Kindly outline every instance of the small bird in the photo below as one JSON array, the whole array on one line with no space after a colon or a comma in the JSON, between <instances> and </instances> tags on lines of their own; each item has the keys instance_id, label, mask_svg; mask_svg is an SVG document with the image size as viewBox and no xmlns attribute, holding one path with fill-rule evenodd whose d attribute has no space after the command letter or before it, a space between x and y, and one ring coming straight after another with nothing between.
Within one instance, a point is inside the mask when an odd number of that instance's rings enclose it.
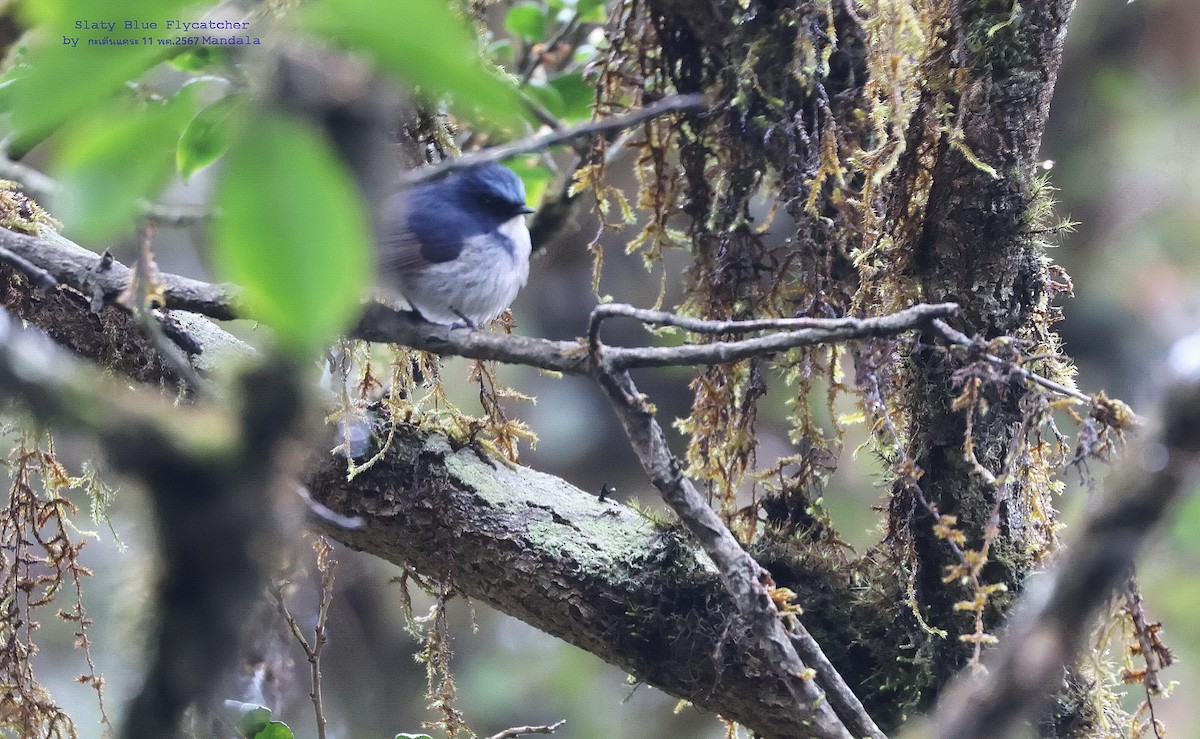
<instances>
[{"instance_id":1,"label":"small bird","mask_svg":"<svg viewBox=\"0 0 1200 739\"><path fill-rule=\"evenodd\" d=\"M385 201L379 232L379 267L383 282L428 321L441 324L474 327L494 319L508 307L528 279L531 239L523 216L534 211L526 204L524 184L512 171L495 163L466 170L392 195Z\"/></svg>"}]
</instances>

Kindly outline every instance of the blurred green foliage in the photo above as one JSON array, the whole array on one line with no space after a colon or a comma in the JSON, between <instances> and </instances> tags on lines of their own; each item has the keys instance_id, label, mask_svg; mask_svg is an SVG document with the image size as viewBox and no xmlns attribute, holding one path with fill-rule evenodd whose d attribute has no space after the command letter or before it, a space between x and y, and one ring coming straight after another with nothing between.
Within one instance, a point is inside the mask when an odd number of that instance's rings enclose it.
<instances>
[{"instance_id":1,"label":"blurred green foliage","mask_svg":"<svg viewBox=\"0 0 1200 739\"><path fill-rule=\"evenodd\" d=\"M54 153L52 171L62 182L62 197L56 207L70 234L99 245L127 234L136 225L146 202L157 197L175 176L185 182L209 165L220 164L212 246L219 277L243 284L252 313L272 325L286 345L309 353L335 337L353 317L370 278L370 220L348 173L315 132L253 101L238 58L223 47L147 44L141 22L183 17L197 20L214 8L172 0L31 0L20 4L21 18L34 32L23 37L0 76L0 100L7 153L15 157L46 140ZM472 21L443 0L314 0L285 19L315 40L365 52L367 59L413 88L432 105L445 100L455 112L495 135L520 136L530 129L515 79L479 55L480 39ZM576 65L549 81L526 82L526 87L543 91L544 104L566 120L587 117L590 98ZM512 18L525 43L535 43L568 21L551 21L551 6L529 3ZM540 193L550 178L550 170L530 158L517 167L532 193ZM288 28L261 14L253 16L255 34L285 34ZM182 85L166 81L158 66L165 61L191 76ZM575 4L557 3L553 10L574 16ZM139 42L131 45L88 45L93 40ZM603 3L588 3L585 12L595 13Z\"/></svg>"},{"instance_id":2,"label":"blurred green foliage","mask_svg":"<svg viewBox=\"0 0 1200 739\"><path fill-rule=\"evenodd\" d=\"M231 149L215 202L221 216L214 221L212 243L215 262L221 274L243 286L251 313L273 327L284 345L303 354L316 352L333 340L359 312L359 302L370 276L372 247L369 229L370 218L355 185L327 143L315 130L295 120L279 116L262 116Z\"/></svg>"},{"instance_id":3,"label":"blurred green foliage","mask_svg":"<svg viewBox=\"0 0 1200 739\"><path fill-rule=\"evenodd\" d=\"M56 153L53 168L64 186L63 194L57 205L56 215L75 232L94 240L103 241L125 234L140 214L139 200L157 195L172 177L178 139L196 109L193 98L186 89L169 100L137 104L123 99L99 104L72 122L63 132L61 145Z\"/></svg>"},{"instance_id":4,"label":"blurred green foliage","mask_svg":"<svg viewBox=\"0 0 1200 739\"><path fill-rule=\"evenodd\" d=\"M87 116L151 67L170 56L177 47L150 45L111 46L69 45L65 40L81 33L75 22L154 17L174 17L185 4L182 0L26 0L19 7L23 23L42 32L25 53L0 76L0 108L9 110L11 130L8 151L24 152L69 120ZM141 38L145 32L117 24L108 37L114 40Z\"/></svg>"},{"instance_id":5,"label":"blurred green foliage","mask_svg":"<svg viewBox=\"0 0 1200 739\"><path fill-rule=\"evenodd\" d=\"M468 21L455 15L444 0L406 0L402 3L385 0L319 0L304 7L297 19L302 28L319 38L331 40L345 47L366 51L377 64L406 82L419 88L429 97L452 92L456 111L474 118L479 123L512 127L519 124L521 116L512 87L507 81L485 69L478 56L476 35L469 29Z\"/></svg>"},{"instance_id":6,"label":"blurred green foliage","mask_svg":"<svg viewBox=\"0 0 1200 739\"><path fill-rule=\"evenodd\" d=\"M226 151L236 134L250 101L249 94L235 93L226 96L200 110L185 127L179 138L176 153L176 167L181 178L186 182L198 171L211 164Z\"/></svg>"},{"instance_id":7,"label":"blurred green foliage","mask_svg":"<svg viewBox=\"0 0 1200 739\"><path fill-rule=\"evenodd\" d=\"M548 7L542 3L529 1L519 3L513 6L506 15L504 23L506 29L527 42L540 42L546 38Z\"/></svg>"}]
</instances>

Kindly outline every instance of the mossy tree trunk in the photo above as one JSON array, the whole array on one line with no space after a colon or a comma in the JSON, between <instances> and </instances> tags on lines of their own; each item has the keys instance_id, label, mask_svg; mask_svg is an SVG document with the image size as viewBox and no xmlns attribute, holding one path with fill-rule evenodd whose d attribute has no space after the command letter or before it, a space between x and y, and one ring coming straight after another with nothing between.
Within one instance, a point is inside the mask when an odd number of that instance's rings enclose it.
<instances>
[{"instance_id":1,"label":"mossy tree trunk","mask_svg":"<svg viewBox=\"0 0 1200 739\"><path fill-rule=\"evenodd\" d=\"M1036 166L1072 0L887 3L680 2L676 0L627 0L618 11L610 69L636 70L649 91L705 92L715 97L712 115L668 131L648 129L649 150L677 148L683 174L673 182L663 154L644 158L642 202L659 202L677 191L694 260L684 310L709 318L875 314L919 300L957 302L963 308L952 324L970 336L1016 339L1024 356L1042 355L1041 372L1069 382L1069 368L1051 328L1057 310L1050 302L1070 285L1044 254L1048 197ZM778 580L801 591L808 625L860 692L876 719L893 728L912 707L928 707L948 678L977 657L1034 567L1054 546L1053 475L1063 449L1038 436L1047 414L1044 397L961 358L909 346L861 345L847 351L857 370L855 393L874 424L877 448L893 468L887 539L859 561L838 565L826 524L808 513L840 451L840 431L824 431L808 410L791 418L800 451L775 469L783 483L761 491L766 531L732 502L753 471L757 406L772 368L796 382L798 407L806 409L844 355L803 351L769 361L709 368L696 386L688 462ZM751 219L751 199L760 192L777 199L798 225L784 245L767 244ZM672 210L665 207L644 248L655 249ZM613 73L610 96L631 93ZM888 363L892 351L908 357L902 371ZM835 583L853 581L870 587L848 592ZM1087 719L1074 721L1076 735L1093 728Z\"/></svg>"},{"instance_id":2,"label":"mossy tree trunk","mask_svg":"<svg viewBox=\"0 0 1200 739\"><path fill-rule=\"evenodd\" d=\"M957 301L956 328L969 335L1009 341L988 346L989 353L1039 357L1037 370L1069 383L1069 368L1052 331L1054 296L1070 285L1044 256L1046 185L1037 178L1036 161L1072 0L876 2L741 0L624 0L614 7L607 56L598 67L600 102L626 104L678 92L704 92L713 102L709 115L646 123L640 201L651 221L637 242L652 260L666 247L684 247L694 258L681 311L710 319L879 315L916 302ZM1063 457L1061 443L1042 441L1047 399L973 354L951 355L929 337L916 341L877 340L840 348L808 349L704 369L696 383L686 463L730 524L777 582L797 591L804 622L880 725L890 731L921 708L988 642L1030 572L1054 545L1053 471ZM776 720L790 700L734 617L730 598L691 542L538 474L492 465L409 429L376 468L346 483L341 459L321 459L307 477L313 499L365 521L357 530L328 524L330 536L438 579L627 669L638 678L739 721L765 737L804 737L807 729ZM810 410L840 392L854 397L871 425L877 453L887 462L891 485L886 537L856 560L846 556L816 501L841 454L842 431ZM6 309L63 334L64 342L93 358L111 359L107 347L122 345L122 372L169 380L169 368L134 361L154 351L121 339L137 333L122 313L98 330L86 301L62 291L44 299L11 269L0 266L0 296ZM794 454L762 469L755 427L759 400L781 375L794 387ZM1093 680L1076 671L1044 736L1095 736ZM761 195L785 210L797 226L784 243L767 242L753 218L752 200ZM756 498L750 507L735 497L754 480ZM836 368L853 366L853 381L841 380Z\"/></svg>"}]
</instances>

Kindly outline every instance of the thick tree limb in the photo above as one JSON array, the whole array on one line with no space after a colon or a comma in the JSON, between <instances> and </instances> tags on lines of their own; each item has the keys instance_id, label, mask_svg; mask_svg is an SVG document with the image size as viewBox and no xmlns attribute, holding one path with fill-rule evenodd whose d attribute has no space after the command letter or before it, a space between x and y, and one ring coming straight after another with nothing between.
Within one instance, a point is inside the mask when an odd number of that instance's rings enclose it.
<instances>
[{"instance_id":1,"label":"thick tree limb","mask_svg":"<svg viewBox=\"0 0 1200 739\"><path fill-rule=\"evenodd\" d=\"M112 302L129 287L133 270L108 255L99 255L80 246L51 230L45 229L36 236L0 228L0 248L14 254L90 298L97 309ZM165 307L193 312L221 320L229 320L239 316L239 288L229 284L212 284L180 276L163 274L162 278L164 290Z\"/></svg>"},{"instance_id":2,"label":"thick tree limb","mask_svg":"<svg viewBox=\"0 0 1200 739\"><path fill-rule=\"evenodd\" d=\"M38 287L49 288L58 284L56 278L48 272L30 262L23 257L6 249L0 248L0 263L5 263L27 275Z\"/></svg>"},{"instance_id":3,"label":"thick tree limb","mask_svg":"<svg viewBox=\"0 0 1200 739\"><path fill-rule=\"evenodd\" d=\"M525 468L494 467L470 449L453 450L443 439L403 432L380 463L346 483L344 462L332 458L322 461L310 481L311 488L324 491L324 501L338 512L359 517L366 525L351 531L328 526L328 535L356 548L435 577L448 577L458 590L592 653L655 686L759 731L764 737L796 738L813 736L813 730L786 719L793 700L746 629L711 562L676 531L657 530L649 521L619 503L605 502L554 477Z\"/></svg>"}]
</instances>

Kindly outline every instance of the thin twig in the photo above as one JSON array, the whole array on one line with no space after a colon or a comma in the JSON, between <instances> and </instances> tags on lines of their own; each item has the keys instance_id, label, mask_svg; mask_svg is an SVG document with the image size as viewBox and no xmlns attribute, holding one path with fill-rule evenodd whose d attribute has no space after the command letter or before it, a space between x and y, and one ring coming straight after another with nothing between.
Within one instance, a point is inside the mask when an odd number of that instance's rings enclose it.
<instances>
[{"instance_id":1,"label":"thin twig","mask_svg":"<svg viewBox=\"0 0 1200 739\"><path fill-rule=\"evenodd\" d=\"M311 693L319 739L325 739L326 718L323 714L320 659L323 648L327 641L327 632L328 614L333 595L334 572L337 562L327 557L333 548L323 537L319 537L314 546L317 550L318 569L321 575L320 582L320 598L317 622L314 628L315 642L313 650L313 656L310 660L311 670Z\"/></svg>"},{"instance_id":2,"label":"thin twig","mask_svg":"<svg viewBox=\"0 0 1200 739\"><path fill-rule=\"evenodd\" d=\"M1010 361L988 353L983 353L983 358L993 364L1010 369L1020 375L1025 379L1062 395L1074 398L1084 403L1090 404L1094 401L1090 396L1033 372ZM954 329L941 320L933 320L930 325L939 336L949 343L965 347L976 347L978 343L966 335Z\"/></svg>"},{"instance_id":3,"label":"thin twig","mask_svg":"<svg viewBox=\"0 0 1200 739\"><path fill-rule=\"evenodd\" d=\"M1162 623L1153 623L1148 620L1144 607L1143 598L1134 568L1131 568L1124 590L1126 606L1138 644L1138 648L1145 665L1140 681L1146 693L1146 700L1152 715L1153 711L1151 700L1153 695L1163 694L1165 690L1160 677L1161 670L1177 661L1175 657L1158 636Z\"/></svg>"},{"instance_id":4,"label":"thin twig","mask_svg":"<svg viewBox=\"0 0 1200 739\"><path fill-rule=\"evenodd\" d=\"M566 720L561 720L551 725L529 726L513 727L502 731L489 737L489 739L511 739L519 736L533 734L552 734L559 728L566 724Z\"/></svg>"},{"instance_id":5,"label":"thin twig","mask_svg":"<svg viewBox=\"0 0 1200 739\"><path fill-rule=\"evenodd\" d=\"M703 94L689 94L668 97L646 107L613 117L579 124L557 131L553 131L525 138L503 145L465 154L459 157L411 172L403 178L402 185L412 186L431 181L445 175L484 164L498 162L515 156L537 152L579 138L632 128L648 120L673 113L702 111L708 106L707 100Z\"/></svg>"},{"instance_id":6,"label":"thin twig","mask_svg":"<svg viewBox=\"0 0 1200 739\"><path fill-rule=\"evenodd\" d=\"M863 711L857 711L840 704L841 718L831 702L841 699L841 691L827 695L812 678L813 674L798 655L768 590L770 576L743 548L717 514L682 472L682 465L672 452L647 400L636 388L628 372L598 365L593 376L607 395L646 474L716 566L740 614L747 620L767 662L785 684L793 699L793 718L813 728L815 737L885 736ZM821 652L815 640L801 640L801 646ZM824 661L822 656L809 662Z\"/></svg>"},{"instance_id":7,"label":"thin twig","mask_svg":"<svg viewBox=\"0 0 1200 739\"><path fill-rule=\"evenodd\" d=\"M334 569L337 561L327 558L332 548L322 536L313 544L317 554L317 567L320 574L320 598L312 643L306 639L299 624L286 605L282 589L288 584L285 580L271 587L270 594L280 615L303 650L310 665L310 697L314 708L318 739L326 739L326 719L323 712L323 704L321 676L321 659L323 648L327 640L327 626L328 612L333 596Z\"/></svg>"},{"instance_id":8,"label":"thin twig","mask_svg":"<svg viewBox=\"0 0 1200 739\"><path fill-rule=\"evenodd\" d=\"M860 325L860 319L848 318L826 319L808 317L746 320L705 320L662 311L642 309L625 304L608 303L595 306L589 319L589 346L597 344L601 323L608 318L617 316L633 318L647 324L682 328L692 333L705 334L737 334L765 330L793 330L809 328L828 329L843 328ZM930 310L927 315L949 315L958 307L955 303L927 305Z\"/></svg>"},{"instance_id":9,"label":"thin twig","mask_svg":"<svg viewBox=\"0 0 1200 739\"><path fill-rule=\"evenodd\" d=\"M590 318L588 336L589 348L595 351L599 345L599 329L604 319L615 316L632 317L645 323L679 327L695 333L710 334L734 334L773 329L789 330L790 333L733 342L717 342L700 345L684 345L700 351L661 352L657 347L646 353L639 350L620 351L612 360L616 366L623 368L653 366L671 356L706 356L748 358L747 351L757 354L780 350L773 348L763 351L757 347L789 348L810 343L823 343L824 339L812 340L818 334L849 338L862 338L899 333L917 327L935 318L953 314L959 306L953 303L937 304L921 304L884 316L862 319L850 317L833 319L805 318L714 321L692 318L666 312L640 309L624 304L601 304L594 309ZM690 360L684 364L716 363ZM737 361L732 358L719 361Z\"/></svg>"},{"instance_id":10,"label":"thin twig","mask_svg":"<svg viewBox=\"0 0 1200 739\"><path fill-rule=\"evenodd\" d=\"M815 321L828 320L828 323L809 328L735 341L700 344L685 344L673 347L602 347L605 360L613 369L620 369L717 364L729 363L799 347L886 336L892 336L926 325L933 317L948 315L958 309L954 303L931 305L921 304L887 315L869 318L819 319L802 319Z\"/></svg>"},{"instance_id":11,"label":"thin twig","mask_svg":"<svg viewBox=\"0 0 1200 739\"><path fill-rule=\"evenodd\" d=\"M857 737L880 737L884 736L852 689L825 655L819 644L799 620L794 618L791 638L799 655L816 673L817 680L824 689L829 700L843 721Z\"/></svg>"}]
</instances>

